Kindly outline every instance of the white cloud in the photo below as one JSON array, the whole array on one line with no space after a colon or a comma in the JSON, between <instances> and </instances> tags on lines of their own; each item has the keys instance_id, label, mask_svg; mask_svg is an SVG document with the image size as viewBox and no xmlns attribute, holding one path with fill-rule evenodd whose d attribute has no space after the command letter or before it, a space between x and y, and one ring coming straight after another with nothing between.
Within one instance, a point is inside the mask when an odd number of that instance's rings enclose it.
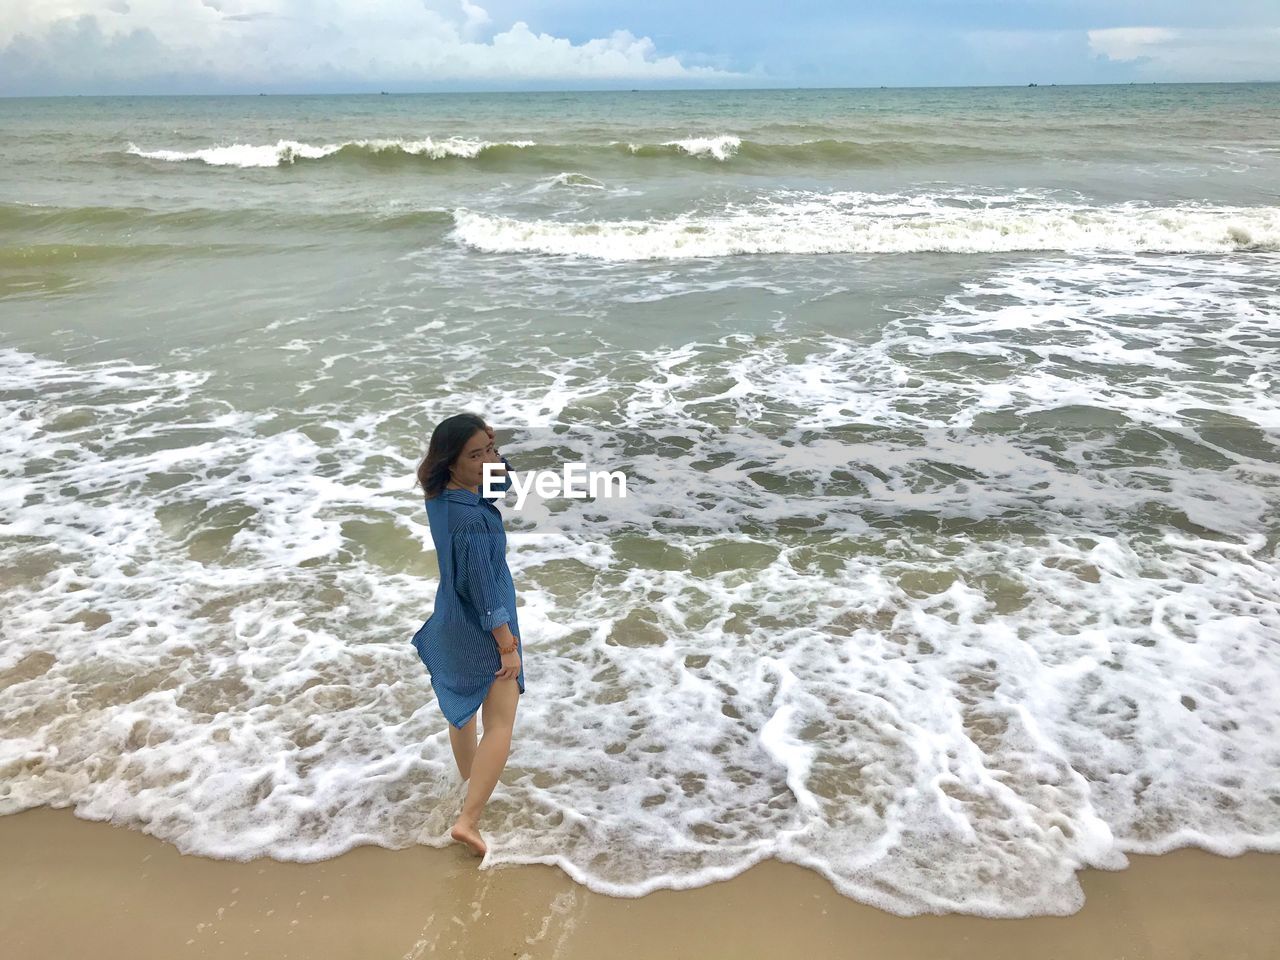
<instances>
[{"instance_id":1,"label":"white cloud","mask_svg":"<svg viewBox=\"0 0 1280 960\"><path fill-rule=\"evenodd\" d=\"M485 25L491 22L491 17L484 9L466 0L460 0L461 9L466 19L462 32L468 36L474 36L477 31Z\"/></svg>"},{"instance_id":2,"label":"white cloud","mask_svg":"<svg viewBox=\"0 0 1280 960\"><path fill-rule=\"evenodd\" d=\"M1129 27L1123 28L1102 29L1089 31L1088 35L1091 50L1112 60L1126 61L1148 56L1150 51L1159 45L1168 43L1177 37L1177 30L1160 27Z\"/></svg>"},{"instance_id":3,"label":"white cloud","mask_svg":"<svg viewBox=\"0 0 1280 960\"><path fill-rule=\"evenodd\" d=\"M517 85L523 81L723 82L748 76L707 66L688 65L675 56L661 56L652 40L623 30L581 43L534 30L521 20L499 31L484 8L467 0L5 0L0 6L0 93L82 92L181 78L237 87L358 83L363 82L406 88L443 82Z\"/></svg>"},{"instance_id":4,"label":"white cloud","mask_svg":"<svg viewBox=\"0 0 1280 960\"><path fill-rule=\"evenodd\" d=\"M1280 59L1280 28L1196 28L1192 29L1139 26L1092 30L1088 32L1090 51L1111 61L1132 62L1140 72L1152 78L1193 81L1274 80Z\"/></svg>"}]
</instances>

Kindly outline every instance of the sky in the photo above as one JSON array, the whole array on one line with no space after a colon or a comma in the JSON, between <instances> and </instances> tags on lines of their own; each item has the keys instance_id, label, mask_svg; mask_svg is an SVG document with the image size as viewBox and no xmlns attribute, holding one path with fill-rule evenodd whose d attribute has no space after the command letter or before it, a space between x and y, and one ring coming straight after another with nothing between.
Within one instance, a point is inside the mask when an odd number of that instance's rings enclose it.
<instances>
[{"instance_id":1,"label":"sky","mask_svg":"<svg viewBox=\"0 0 1280 960\"><path fill-rule=\"evenodd\" d=\"M156 0L0 0L0 95L409 92L437 91L890 86L1252 81L1280 81L1280 0L907 0L785 3L652 0L622 3L611 0Z\"/></svg>"}]
</instances>

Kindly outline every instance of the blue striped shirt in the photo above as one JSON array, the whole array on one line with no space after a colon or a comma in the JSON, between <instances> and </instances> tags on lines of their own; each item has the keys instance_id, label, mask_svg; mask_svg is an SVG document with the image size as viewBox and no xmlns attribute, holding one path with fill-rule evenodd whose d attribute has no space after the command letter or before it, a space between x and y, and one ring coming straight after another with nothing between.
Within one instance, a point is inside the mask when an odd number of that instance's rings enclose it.
<instances>
[{"instance_id":1,"label":"blue striped shirt","mask_svg":"<svg viewBox=\"0 0 1280 960\"><path fill-rule=\"evenodd\" d=\"M490 499L466 489L446 489L425 503L440 574L433 611L411 640L429 673L439 706L446 719L459 729L465 726L483 703L502 661L492 630L506 622L515 637L523 661L517 680L520 693L524 692L523 654L513 580L506 561L506 536L498 503L511 487L511 464L502 456L508 475L493 485L502 495Z\"/></svg>"}]
</instances>

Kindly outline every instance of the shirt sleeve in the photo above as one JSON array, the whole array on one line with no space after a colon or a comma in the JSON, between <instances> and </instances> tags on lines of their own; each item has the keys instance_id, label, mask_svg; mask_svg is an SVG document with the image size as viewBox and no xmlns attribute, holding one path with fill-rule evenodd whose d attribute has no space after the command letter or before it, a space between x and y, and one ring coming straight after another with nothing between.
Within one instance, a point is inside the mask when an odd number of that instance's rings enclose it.
<instances>
[{"instance_id":1,"label":"shirt sleeve","mask_svg":"<svg viewBox=\"0 0 1280 960\"><path fill-rule=\"evenodd\" d=\"M512 479L510 474L511 466L506 457L502 455L501 460L506 466L506 472L504 476L495 486L498 493L494 498L484 498L483 477L482 480L480 494L482 498L491 500L502 499L512 486Z\"/></svg>"},{"instance_id":2,"label":"shirt sleeve","mask_svg":"<svg viewBox=\"0 0 1280 960\"><path fill-rule=\"evenodd\" d=\"M475 609L483 628L490 631L511 620L511 615L503 600L504 595L494 555L494 536L480 523L469 523L454 533L455 588Z\"/></svg>"}]
</instances>

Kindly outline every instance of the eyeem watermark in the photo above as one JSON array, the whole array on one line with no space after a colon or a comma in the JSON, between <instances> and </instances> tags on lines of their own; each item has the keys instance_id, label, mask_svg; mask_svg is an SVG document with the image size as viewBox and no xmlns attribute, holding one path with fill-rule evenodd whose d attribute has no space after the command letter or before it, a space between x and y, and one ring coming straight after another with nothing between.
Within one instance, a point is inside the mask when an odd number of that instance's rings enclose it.
<instances>
[{"instance_id":1,"label":"eyeem watermark","mask_svg":"<svg viewBox=\"0 0 1280 960\"><path fill-rule=\"evenodd\" d=\"M621 471L587 471L584 462L566 462L559 473L550 470L536 471L511 471L511 489L516 492L516 510L521 509L531 489L542 499L565 497L572 499L584 499L589 495L592 499L626 497L626 475ZM482 495L488 498L501 495L502 491L495 487L503 482L505 471L498 470L501 464L486 463L483 468ZM589 491L581 486L589 482Z\"/></svg>"},{"instance_id":2,"label":"eyeem watermark","mask_svg":"<svg viewBox=\"0 0 1280 960\"><path fill-rule=\"evenodd\" d=\"M1275 466L1280 464L1280 431L1262 427L1205 425L1178 428L1013 418L980 427L922 427L851 423L819 428L764 421L725 428L673 418L655 427L577 424L527 430L505 446L511 481L508 487L500 464L487 465L481 480L486 498L510 510L513 531L599 540L623 534L679 536L727 535L805 544L831 537L930 536L942 540L1056 536L1124 537L1136 542L1191 537L1207 541L1276 543L1280 535Z\"/></svg>"}]
</instances>

